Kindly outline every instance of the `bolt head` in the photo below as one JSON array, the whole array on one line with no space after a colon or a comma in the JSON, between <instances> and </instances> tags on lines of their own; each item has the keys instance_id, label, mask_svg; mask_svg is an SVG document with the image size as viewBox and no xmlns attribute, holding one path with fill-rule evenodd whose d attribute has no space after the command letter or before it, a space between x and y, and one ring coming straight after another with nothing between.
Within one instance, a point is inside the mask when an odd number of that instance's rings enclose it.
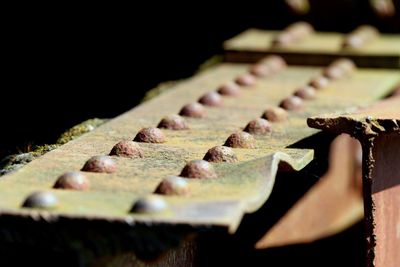
<instances>
[{"instance_id":1,"label":"bolt head","mask_svg":"<svg viewBox=\"0 0 400 267\"><path fill-rule=\"evenodd\" d=\"M248 87L246 86L251 86L255 85L256 81L256 79L254 75L250 74L241 74L243 75L239 75L235 80L236 83L241 86Z\"/></svg>"},{"instance_id":2,"label":"bolt head","mask_svg":"<svg viewBox=\"0 0 400 267\"><path fill-rule=\"evenodd\" d=\"M129 140L124 140L119 142L112 148L112 149L109 155L114 156L112 155L123 157L135 158L139 158L143 157L143 152L139 144Z\"/></svg>"},{"instance_id":3,"label":"bolt head","mask_svg":"<svg viewBox=\"0 0 400 267\"><path fill-rule=\"evenodd\" d=\"M272 131L272 127L269 121L265 119L261 118L257 118L257 119L250 121L246 126L244 130L246 132L251 133L249 134L262 135L268 133Z\"/></svg>"},{"instance_id":4,"label":"bolt head","mask_svg":"<svg viewBox=\"0 0 400 267\"><path fill-rule=\"evenodd\" d=\"M296 96L291 96L285 99L280 103L280 107L281 107L286 110L291 110L296 111L300 110L303 106L303 101L300 97Z\"/></svg>"},{"instance_id":5,"label":"bolt head","mask_svg":"<svg viewBox=\"0 0 400 267\"><path fill-rule=\"evenodd\" d=\"M157 187L155 191L155 193L165 195L188 195L189 193L189 185L187 181L183 178L176 176L169 176L161 181L159 185Z\"/></svg>"},{"instance_id":6,"label":"bolt head","mask_svg":"<svg viewBox=\"0 0 400 267\"><path fill-rule=\"evenodd\" d=\"M158 196L153 195L150 195L143 197L136 200L131 209L131 212L135 213L144 214L154 214L162 212L166 210L167 208L167 204L164 199Z\"/></svg>"},{"instance_id":7,"label":"bolt head","mask_svg":"<svg viewBox=\"0 0 400 267\"><path fill-rule=\"evenodd\" d=\"M225 142L224 146L226 146L234 148L246 148L250 149L252 148L256 148L255 140L253 136L250 134L246 132L237 132L230 135Z\"/></svg>"},{"instance_id":8,"label":"bolt head","mask_svg":"<svg viewBox=\"0 0 400 267\"><path fill-rule=\"evenodd\" d=\"M199 103L193 103L185 105L182 109L181 109L179 114L182 116L196 118L202 118L206 116L206 111L203 105Z\"/></svg>"},{"instance_id":9,"label":"bolt head","mask_svg":"<svg viewBox=\"0 0 400 267\"><path fill-rule=\"evenodd\" d=\"M135 137L133 141L148 143L164 143L166 140L164 133L159 128L151 127L149 128L144 128L139 131Z\"/></svg>"},{"instance_id":10,"label":"bolt head","mask_svg":"<svg viewBox=\"0 0 400 267\"><path fill-rule=\"evenodd\" d=\"M185 119L179 115L174 114L165 117L159 122L158 127L159 128L163 128L171 130L185 130L189 128L187 124Z\"/></svg>"},{"instance_id":11,"label":"bolt head","mask_svg":"<svg viewBox=\"0 0 400 267\"><path fill-rule=\"evenodd\" d=\"M307 100L314 99L316 95L316 89L311 86L306 85L306 86L301 87L296 90L294 94L296 96L301 98L302 99Z\"/></svg>"},{"instance_id":12,"label":"bolt head","mask_svg":"<svg viewBox=\"0 0 400 267\"><path fill-rule=\"evenodd\" d=\"M275 107L271 106L266 109L261 117L271 122L279 122L287 120L288 114L286 110L280 107Z\"/></svg>"},{"instance_id":13,"label":"bolt head","mask_svg":"<svg viewBox=\"0 0 400 267\"><path fill-rule=\"evenodd\" d=\"M25 200L22 206L27 208L48 209L52 209L57 207L58 205L58 200L56 196L51 192L39 191L41 192L35 192L28 196Z\"/></svg>"},{"instance_id":14,"label":"bolt head","mask_svg":"<svg viewBox=\"0 0 400 267\"><path fill-rule=\"evenodd\" d=\"M206 179L210 179L217 178L217 175L212 165L208 162L204 160L193 160L186 164L186 165L182 170L180 176L183 177L191 178Z\"/></svg>"},{"instance_id":15,"label":"bolt head","mask_svg":"<svg viewBox=\"0 0 400 267\"><path fill-rule=\"evenodd\" d=\"M82 169L82 171L90 172L105 173L112 173L116 171L117 167L116 168L116 163L113 161L111 157L107 156L93 156L85 163Z\"/></svg>"},{"instance_id":16,"label":"bolt head","mask_svg":"<svg viewBox=\"0 0 400 267\"><path fill-rule=\"evenodd\" d=\"M239 161L238 160L238 159L234 152L230 147L224 146L216 146L208 150L203 159L207 161L216 163L223 162L231 163Z\"/></svg>"},{"instance_id":17,"label":"bolt head","mask_svg":"<svg viewBox=\"0 0 400 267\"><path fill-rule=\"evenodd\" d=\"M205 94L199 99L199 103L200 103L206 106L213 106L213 107L222 105L222 99L221 95L216 92L212 91Z\"/></svg>"},{"instance_id":18,"label":"bolt head","mask_svg":"<svg viewBox=\"0 0 400 267\"><path fill-rule=\"evenodd\" d=\"M62 189L81 190L85 190L89 188L90 184L88 178L83 174L79 172L67 172L59 177L55 183L53 188Z\"/></svg>"}]
</instances>

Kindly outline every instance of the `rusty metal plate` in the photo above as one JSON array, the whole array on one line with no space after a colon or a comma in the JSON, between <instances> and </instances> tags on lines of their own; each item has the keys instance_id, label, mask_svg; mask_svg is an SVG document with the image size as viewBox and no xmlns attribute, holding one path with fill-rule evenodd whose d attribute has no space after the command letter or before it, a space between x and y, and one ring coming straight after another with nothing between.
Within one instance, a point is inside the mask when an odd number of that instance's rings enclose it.
<instances>
[{"instance_id":1,"label":"rusty metal plate","mask_svg":"<svg viewBox=\"0 0 400 267\"><path fill-rule=\"evenodd\" d=\"M307 102L303 110L289 113L289 119L285 122L273 124L273 133L262 136L255 136L257 149L234 149L240 162L214 164L219 179L187 179L192 193L188 196L163 196L169 208L164 212L153 214L138 214L129 212L135 200L154 191L158 183L168 175L178 175L188 160L201 159L209 148L222 144L231 133L243 129L248 121L259 117L267 105L277 105L284 98L292 94L297 87L306 83L313 77L321 72L320 68L291 67L272 77L258 80L257 85L242 90L239 97L224 97L223 107L207 107L207 117L200 119L187 119L190 129L181 131L163 130L166 136L166 142L162 144L139 143L144 152L144 158L134 159L114 157L118 170L113 174L95 173L86 173L91 183L91 190L83 191L57 190L51 189L58 176L68 171L79 170L91 156L108 154L113 146L121 140L131 140L142 127L155 127L165 115L178 113L184 104L194 102L205 93L214 90L222 83L233 79L239 74L247 72L249 65L222 64L205 71L175 86L165 93L129 111L88 133L35 160L16 172L2 177L0 181L0 214L23 216L51 221L61 218L101 219L132 224L139 222L151 224L182 224L194 226L216 226L234 232L244 213L255 211L267 200L272 189L279 161L286 161L295 169L301 169L313 159L313 150L285 148L294 143L317 132L306 125L306 118L324 112L343 111L351 107L368 104L386 95L400 79L399 74L392 71L358 70L351 77L332 82L327 88L319 91L315 100ZM38 210L20 207L27 195L38 190L52 191L59 199L59 206L52 210ZM128 92L126 96L116 96L109 101L118 101L118 97L130 97Z\"/></svg>"},{"instance_id":2,"label":"rusty metal plate","mask_svg":"<svg viewBox=\"0 0 400 267\"><path fill-rule=\"evenodd\" d=\"M268 54L278 54L284 57L290 64L307 65L319 65L321 66L329 64L334 58L343 57L352 58L360 68L361 67L400 68L400 36L395 34L382 34L362 48L355 50L342 50L341 45L345 36L344 34L325 32L317 32L312 34L303 40L283 47L271 47L272 39L280 32L255 29L249 29L224 43L224 48L226 52L226 60L230 62L254 62Z\"/></svg>"},{"instance_id":3,"label":"rusty metal plate","mask_svg":"<svg viewBox=\"0 0 400 267\"><path fill-rule=\"evenodd\" d=\"M339 133L346 133L356 138L361 142L363 149L363 174L364 206L366 218L366 234L368 266L398 266L400 262L399 250L400 244L400 214L399 210L400 202L400 96L395 96L372 106L347 115L328 115L311 118L307 121L311 127Z\"/></svg>"}]
</instances>

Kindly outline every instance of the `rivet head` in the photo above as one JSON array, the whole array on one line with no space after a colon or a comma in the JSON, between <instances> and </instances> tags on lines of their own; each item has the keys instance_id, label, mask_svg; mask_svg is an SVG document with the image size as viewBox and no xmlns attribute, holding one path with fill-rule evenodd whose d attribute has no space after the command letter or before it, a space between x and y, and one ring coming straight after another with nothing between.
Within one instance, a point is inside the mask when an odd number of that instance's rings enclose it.
<instances>
[{"instance_id":1,"label":"rivet head","mask_svg":"<svg viewBox=\"0 0 400 267\"><path fill-rule=\"evenodd\" d=\"M250 70L249 70L251 74L257 77L266 77L271 75L272 73L271 68L268 67L268 65L258 63L260 64L256 64L252 66L251 66Z\"/></svg>"},{"instance_id":2,"label":"rivet head","mask_svg":"<svg viewBox=\"0 0 400 267\"><path fill-rule=\"evenodd\" d=\"M206 179L210 179L217 178L217 175L212 165L208 162L204 160L193 160L186 164L186 165L182 170L180 175L178 176L190 178Z\"/></svg>"},{"instance_id":3,"label":"rivet head","mask_svg":"<svg viewBox=\"0 0 400 267\"><path fill-rule=\"evenodd\" d=\"M302 22L298 22L294 23L287 28L288 31L293 35L295 40L299 40L304 38L313 33L314 31L314 29L311 24L307 23L308 22L300 21Z\"/></svg>"},{"instance_id":4,"label":"rivet head","mask_svg":"<svg viewBox=\"0 0 400 267\"><path fill-rule=\"evenodd\" d=\"M62 189L81 190L85 190L89 188L89 181L87 177L83 174L79 172L67 172L59 177L55 183L54 188Z\"/></svg>"},{"instance_id":5,"label":"rivet head","mask_svg":"<svg viewBox=\"0 0 400 267\"><path fill-rule=\"evenodd\" d=\"M326 77L330 79L339 79L344 77L346 73L345 73L344 69L340 68L340 66L335 65L331 65L324 69L323 74Z\"/></svg>"},{"instance_id":6,"label":"rivet head","mask_svg":"<svg viewBox=\"0 0 400 267\"><path fill-rule=\"evenodd\" d=\"M271 71L275 73L280 71L286 68L287 67L287 63L286 62L281 56L275 55L270 55L263 59L262 59L260 63L266 65Z\"/></svg>"},{"instance_id":7,"label":"rivet head","mask_svg":"<svg viewBox=\"0 0 400 267\"><path fill-rule=\"evenodd\" d=\"M212 91L205 94L199 99L199 103L200 103L206 106L221 106L222 104L222 99L221 95L216 92Z\"/></svg>"},{"instance_id":8,"label":"rivet head","mask_svg":"<svg viewBox=\"0 0 400 267\"><path fill-rule=\"evenodd\" d=\"M293 35L289 32L282 32L275 36L275 37L272 42L272 45L275 46L286 46L292 44L294 40L295 39Z\"/></svg>"},{"instance_id":9,"label":"rivet head","mask_svg":"<svg viewBox=\"0 0 400 267\"><path fill-rule=\"evenodd\" d=\"M58 206L58 200L56 196L51 192L47 192L41 191L43 192L35 192L30 195L27 197L22 205L24 207L30 208L47 209L52 209Z\"/></svg>"},{"instance_id":10,"label":"rivet head","mask_svg":"<svg viewBox=\"0 0 400 267\"><path fill-rule=\"evenodd\" d=\"M310 80L309 85L317 89L321 89L329 85L329 80L325 77L321 75L321 76L314 77L314 78Z\"/></svg>"},{"instance_id":11,"label":"rivet head","mask_svg":"<svg viewBox=\"0 0 400 267\"><path fill-rule=\"evenodd\" d=\"M343 48L350 48L357 49L362 47L365 43L365 39L360 35L356 34L352 34L347 37L343 43Z\"/></svg>"},{"instance_id":12,"label":"rivet head","mask_svg":"<svg viewBox=\"0 0 400 267\"><path fill-rule=\"evenodd\" d=\"M183 178L176 176L169 176L161 181L159 185L157 187L155 191L155 193L165 195L188 195L189 193L189 186L187 181Z\"/></svg>"},{"instance_id":13,"label":"rivet head","mask_svg":"<svg viewBox=\"0 0 400 267\"><path fill-rule=\"evenodd\" d=\"M266 109L262 115L262 119L263 118L271 122L279 122L287 120L288 114L286 110L280 107L273 107L271 106Z\"/></svg>"},{"instance_id":14,"label":"rivet head","mask_svg":"<svg viewBox=\"0 0 400 267\"><path fill-rule=\"evenodd\" d=\"M280 103L280 107L281 107L287 110L300 110L303 106L303 101L300 97L296 96L291 96L285 99Z\"/></svg>"},{"instance_id":15,"label":"rivet head","mask_svg":"<svg viewBox=\"0 0 400 267\"><path fill-rule=\"evenodd\" d=\"M249 133L252 134L260 135L268 133L272 131L272 127L268 120L262 118L258 118L249 122L246 126L244 130L244 131Z\"/></svg>"},{"instance_id":16,"label":"rivet head","mask_svg":"<svg viewBox=\"0 0 400 267\"><path fill-rule=\"evenodd\" d=\"M255 84L256 83L256 79L254 75L248 74L241 74L243 75L239 75L235 80L236 83L242 86L251 86Z\"/></svg>"},{"instance_id":17,"label":"rivet head","mask_svg":"<svg viewBox=\"0 0 400 267\"><path fill-rule=\"evenodd\" d=\"M149 128L144 128L139 131L135 137L133 141L149 143L164 143L166 140L164 133L158 128L151 127Z\"/></svg>"},{"instance_id":18,"label":"rivet head","mask_svg":"<svg viewBox=\"0 0 400 267\"><path fill-rule=\"evenodd\" d=\"M139 158L143 157L143 152L139 144L129 140L124 140L119 142L112 148L112 149L109 155L113 155L122 157Z\"/></svg>"},{"instance_id":19,"label":"rivet head","mask_svg":"<svg viewBox=\"0 0 400 267\"><path fill-rule=\"evenodd\" d=\"M316 95L316 89L311 86L306 86L308 85L301 87L296 90L294 94L294 95L299 97L305 100L314 99Z\"/></svg>"},{"instance_id":20,"label":"rivet head","mask_svg":"<svg viewBox=\"0 0 400 267\"><path fill-rule=\"evenodd\" d=\"M117 167L116 168L116 163L113 161L111 157L107 156L93 156L85 163L82 169L82 171L90 172L105 173L112 173L116 171Z\"/></svg>"},{"instance_id":21,"label":"rivet head","mask_svg":"<svg viewBox=\"0 0 400 267\"><path fill-rule=\"evenodd\" d=\"M227 82L223 84L217 90L219 94L226 96L236 96L240 94L240 88L237 83L231 82Z\"/></svg>"},{"instance_id":22,"label":"rivet head","mask_svg":"<svg viewBox=\"0 0 400 267\"><path fill-rule=\"evenodd\" d=\"M192 103L186 105L181 109L179 114L182 116L188 117L199 118L205 117L206 113L206 111L203 105L199 103Z\"/></svg>"},{"instance_id":23,"label":"rivet head","mask_svg":"<svg viewBox=\"0 0 400 267\"><path fill-rule=\"evenodd\" d=\"M216 146L208 150L203 159L207 161L216 163L223 162L231 163L239 161L238 160L238 159L234 152L230 147L224 146Z\"/></svg>"},{"instance_id":24,"label":"rivet head","mask_svg":"<svg viewBox=\"0 0 400 267\"><path fill-rule=\"evenodd\" d=\"M171 130L185 130L189 128L187 124L185 119L179 115L173 114L174 115L169 115L163 118L159 123L157 127L159 128L163 128Z\"/></svg>"},{"instance_id":25,"label":"rivet head","mask_svg":"<svg viewBox=\"0 0 400 267\"><path fill-rule=\"evenodd\" d=\"M131 209L131 212L135 213L144 214L154 214L162 212L166 210L167 208L167 204L164 199L158 196L153 195L149 195L138 199L133 205Z\"/></svg>"},{"instance_id":26,"label":"rivet head","mask_svg":"<svg viewBox=\"0 0 400 267\"><path fill-rule=\"evenodd\" d=\"M237 132L230 135L225 142L224 146L226 146L234 148L255 148L256 146L254 137L250 134L246 132Z\"/></svg>"},{"instance_id":27,"label":"rivet head","mask_svg":"<svg viewBox=\"0 0 400 267\"><path fill-rule=\"evenodd\" d=\"M336 66L340 68L344 71L346 75L348 75L355 71L357 68L356 64L351 60L347 58L340 58L336 60L330 65L335 66Z\"/></svg>"}]
</instances>

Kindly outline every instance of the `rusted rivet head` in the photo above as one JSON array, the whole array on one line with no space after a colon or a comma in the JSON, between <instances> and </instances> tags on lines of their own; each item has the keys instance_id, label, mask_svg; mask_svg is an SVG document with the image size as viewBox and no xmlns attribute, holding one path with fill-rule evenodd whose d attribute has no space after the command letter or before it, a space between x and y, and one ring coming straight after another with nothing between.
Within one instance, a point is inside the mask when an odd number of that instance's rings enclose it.
<instances>
[{"instance_id":1,"label":"rusted rivet head","mask_svg":"<svg viewBox=\"0 0 400 267\"><path fill-rule=\"evenodd\" d=\"M250 74L241 74L243 75L239 75L235 80L236 83L242 86L251 86L255 84L256 82L256 77Z\"/></svg>"},{"instance_id":2,"label":"rusted rivet head","mask_svg":"<svg viewBox=\"0 0 400 267\"><path fill-rule=\"evenodd\" d=\"M267 66L271 71L275 73L282 70L286 68L287 65L285 60L280 56L276 55L271 55L261 60L261 63Z\"/></svg>"},{"instance_id":3,"label":"rusted rivet head","mask_svg":"<svg viewBox=\"0 0 400 267\"><path fill-rule=\"evenodd\" d=\"M200 103L206 106L221 106L222 104L222 99L221 95L214 91L204 94L199 100L199 104Z\"/></svg>"},{"instance_id":4,"label":"rusted rivet head","mask_svg":"<svg viewBox=\"0 0 400 267\"><path fill-rule=\"evenodd\" d=\"M217 178L217 175L212 165L208 162L204 160L193 160L186 164L186 165L182 170L180 176L183 177L191 178L208 179Z\"/></svg>"},{"instance_id":5,"label":"rusted rivet head","mask_svg":"<svg viewBox=\"0 0 400 267\"><path fill-rule=\"evenodd\" d=\"M237 132L230 135L225 142L224 146L226 146L234 148L255 148L256 146L254 137L250 134L246 132Z\"/></svg>"},{"instance_id":6,"label":"rusted rivet head","mask_svg":"<svg viewBox=\"0 0 400 267\"><path fill-rule=\"evenodd\" d=\"M159 185L157 187L155 191L155 193L159 194L168 195L188 195L189 193L189 187L188 182L184 179L180 177L176 176L169 176L161 181Z\"/></svg>"},{"instance_id":7,"label":"rusted rivet head","mask_svg":"<svg viewBox=\"0 0 400 267\"><path fill-rule=\"evenodd\" d=\"M277 122L284 121L286 120L288 116L287 111L280 107L273 107L271 106L266 109L261 117L271 122Z\"/></svg>"},{"instance_id":8,"label":"rusted rivet head","mask_svg":"<svg viewBox=\"0 0 400 267\"><path fill-rule=\"evenodd\" d=\"M329 85L329 80L325 77L321 75L321 76L314 77L309 83L309 85L317 89L321 89Z\"/></svg>"},{"instance_id":9,"label":"rusted rivet head","mask_svg":"<svg viewBox=\"0 0 400 267\"><path fill-rule=\"evenodd\" d=\"M89 181L87 177L83 174L79 172L67 172L59 177L55 183L53 188L64 189L81 190L85 190L89 188Z\"/></svg>"},{"instance_id":10,"label":"rusted rivet head","mask_svg":"<svg viewBox=\"0 0 400 267\"><path fill-rule=\"evenodd\" d=\"M257 63L259 64L252 65L249 71L250 71L251 74L257 77L266 77L271 75L272 74L272 70L271 69L268 65L264 64L263 64Z\"/></svg>"},{"instance_id":11,"label":"rusted rivet head","mask_svg":"<svg viewBox=\"0 0 400 267\"><path fill-rule=\"evenodd\" d=\"M139 158L143 157L143 152L139 144L129 140L124 140L119 142L112 148L112 149L109 155L114 155L124 157Z\"/></svg>"},{"instance_id":12,"label":"rusted rivet head","mask_svg":"<svg viewBox=\"0 0 400 267\"><path fill-rule=\"evenodd\" d=\"M51 192L47 192L41 191L43 192L35 192L30 195L27 197L22 205L24 207L30 208L47 209L52 209L58 206L58 200L56 196Z\"/></svg>"},{"instance_id":13,"label":"rusted rivet head","mask_svg":"<svg viewBox=\"0 0 400 267\"><path fill-rule=\"evenodd\" d=\"M296 96L291 96L285 99L280 103L280 107L287 110L300 110L303 106L303 101L300 97Z\"/></svg>"},{"instance_id":14,"label":"rusted rivet head","mask_svg":"<svg viewBox=\"0 0 400 267\"><path fill-rule=\"evenodd\" d=\"M224 146L216 146L208 150L203 159L210 162L216 162L214 163L223 162L232 163L238 161L237 157L234 152L230 147Z\"/></svg>"},{"instance_id":15,"label":"rusted rivet head","mask_svg":"<svg viewBox=\"0 0 400 267\"><path fill-rule=\"evenodd\" d=\"M182 116L197 118L200 118L205 117L206 113L206 111L203 105L199 103L190 103L192 104L188 104L183 107L182 108L179 114Z\"/></svg>"},{"instance_id":16,"label":"rusted rivet head","mask_svg":"<svg viewBox=\"0 0 400 267\"><path fill-rule=\"evenodd\" d=\"M262 118L258 118L249 122L246 126L244 130L244 131L249 133L251 134L255 134L259 135L268 133L272 131L272 129L271 125L268 120Z\"/></svg>"},{"instance_id":17,"label":"rusted rivet head","mask_svg":"<svg viewBox=\"0 0 400 267\"><path fill-rule=\"evenodd\" d=\"M346 74L344 70L344 69L337 65L331 65L324 69L323 74L326 77L330 79L338 79L343 78Z\"/></svg>"},{"instance_id":18,"label":"rusted rivet head","mask_svg":"<svg viewBox=\"0 0 400 267\"><path fill-rule=\"evenodd\" d=\"M158 196L153 195L149 195L138 199L134 204L131 209L131 212L135 213L146 214L152 214L159 213L166 210L167 208L167 204L164 199Z\"/></svg>"},{"instance_id":19,"label":"rusted rivet head","mask_svg":"<svg viewBox=\"0 0 400 267\"><path fill-rule=\"evenodd\" d=\"M240 94L240 88L237 83L231 82L227 82L223 84L218 88L218 93L222 95L229 96L236 96Z\"/></svg>"},{"instance_id":20,"label":"rusted rivet head","mask_svg":"<svg viewBox=\"0 0 400 267\"><path fill-rule=\"evenodd\" d=\"M111 157L107 156L93 156L86 162L82 169L82 171L90 172L107 173L112 173L116 171L116 164L112 159Z\"/></svg>"},{"instance_id":21,"label":"rusted rivet head","mask_svg":"<svg viewBox=\"0 0 400 267\"><path fill-rule=\"evenodd\" d=\"M314 99L316 94L316 91L314 87L305 85L307 86L305 86L301 87L295 91L294 95L306 100L310 99Z\"/></svg>"},{"instance_id":22,"label":"rusted rivet head","mask_svg":"<svg viewBox=\"0 0 400 267\"><path fill-rule=\"evenodd\" d=\"M151 127L149 128L144 128L140 130L137 134L134 139L134 141L140 142L151 143L164 143L165 141L165 136L163 132L158 128Z\"/></svg>"},{"instance_id":23,"label":"rusted rivet head","mask_svg":"<svg viewBox=\"0 0 400 267\"><path fill-rule=\"evenodd\" d=\"M163 128L171 130L184 130L189 128L184 118L179 115L173 114L174 115L169 115L163 118L159 123L157 127L159 128Z\"/></svg>"}]
</instances>

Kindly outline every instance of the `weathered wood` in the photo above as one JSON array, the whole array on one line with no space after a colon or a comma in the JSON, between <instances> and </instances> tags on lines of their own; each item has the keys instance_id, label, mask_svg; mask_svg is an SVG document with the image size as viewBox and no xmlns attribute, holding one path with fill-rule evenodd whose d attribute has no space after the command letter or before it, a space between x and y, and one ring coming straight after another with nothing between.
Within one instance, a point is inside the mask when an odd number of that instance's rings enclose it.
<instances>
[{"instance_id":1,"label":"weathered wood","mask_svg":"<svg viewBox=\"0 0 400 267\"><path fill-rule=\"evenodd\" d=\"M400 214L399 210L400 200L400 96L395 96L389 99L350 115L317 117L308 120L309 125L316 128L341 133L347 133L358 139L361 143L363 148L363 174L364 202L366 221L366 236L368 248L367 254L368 260L368 266L386 266L394 267L400 265L400 256L398 252L400 247Z\"/></svg>"}]
</instances>

